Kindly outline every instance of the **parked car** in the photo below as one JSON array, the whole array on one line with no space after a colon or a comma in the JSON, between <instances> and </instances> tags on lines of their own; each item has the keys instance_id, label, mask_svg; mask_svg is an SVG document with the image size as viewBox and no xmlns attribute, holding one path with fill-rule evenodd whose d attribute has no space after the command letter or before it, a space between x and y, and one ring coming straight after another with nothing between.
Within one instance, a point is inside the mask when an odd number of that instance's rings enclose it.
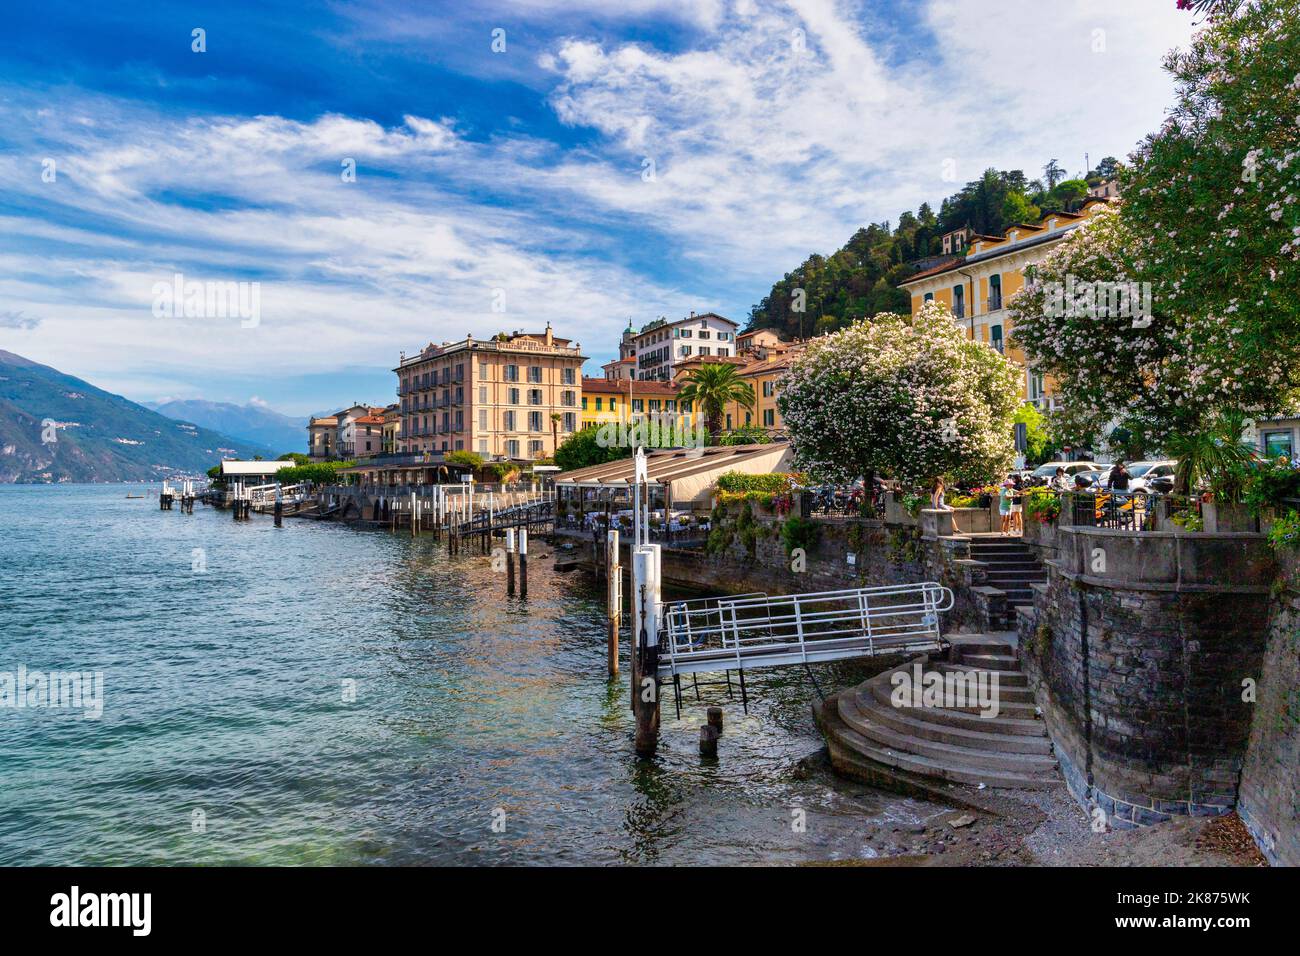
<instances>
[{"instance_id":1,"label":"parked car","mask_svg":"<svg viewBox=\"0 0 1300 956\"><path fill-rule=\"evenodd\" d=\"M1058 467L1063 469L1067 478L1072 479L1077 475L1082 473L1086 475L1096 471L1101 467L1094 462L1086 461L1054 461L1043 464L1033 471L1030 476L1030 483L1036 485L1049 484L1054 477Z\"/></svg>"},{"instance_id":2,"label":"parked car","mask_svg":"<svg viewBox=\"0 0 1300 956\"><path fill-rule=\"evenodd\" d=\"M1130 489L1134 491L1145 491L1152 490L1151 483L1154 479L1169 478L1171 486L1177 463L1173 460L1150 460L1135 462L1128 467L1131 478L1130 483Z\"/></svg>"}]
</instances>

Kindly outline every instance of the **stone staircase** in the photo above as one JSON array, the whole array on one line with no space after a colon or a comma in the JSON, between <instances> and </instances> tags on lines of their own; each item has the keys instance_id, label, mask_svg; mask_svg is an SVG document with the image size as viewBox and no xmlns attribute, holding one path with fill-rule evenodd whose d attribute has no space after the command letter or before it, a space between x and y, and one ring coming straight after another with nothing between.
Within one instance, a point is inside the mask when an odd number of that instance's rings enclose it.
<instances>
[{"instance_id":1,"label":"stone staircase","mask_svg":"<svg viewBox=\"0 0 1300 956\"><path fill-rule=\"evenodd\" d=\"M995 635L954 635L946 659L920 659L924 671L975 673L997 671L999 716L982 717L978 707L894 706L892 675L900 671L912 673L915 660L883 673L814 705L814 714L827 741L833 765L839 772L875 785L931 794L940 783L1019 789L1046 789L1063 784L1045 727L1038 715L1024 674L1020 673L1009 635L1000 639Z\"/></svg>"},{"instance_id":2,"label":"stone staircase","mask_svg":"<svg viewBox=\"0 0 1300 956\"><path fill-rule=\"evenodd\" d=\"M987 566L986 586L1002 591L1006 596L1006 616L1001 625L1012 630L1017 628L1016 608L1022 606L1033 606L1033 583L1047 581L1046 573L1034 549L1024 543L1020 537L1006 537L996 534L970 535L970 558L983 563Z\"/></svg>"}]
</instances>

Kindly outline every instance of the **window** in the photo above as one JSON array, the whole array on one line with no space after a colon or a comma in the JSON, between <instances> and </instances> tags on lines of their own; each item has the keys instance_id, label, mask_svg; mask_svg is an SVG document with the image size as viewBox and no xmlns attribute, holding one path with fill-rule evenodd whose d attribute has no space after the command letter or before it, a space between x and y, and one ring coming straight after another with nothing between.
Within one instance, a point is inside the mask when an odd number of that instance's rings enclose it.
<instances>
[{"instance_id":1,"label":"window","mask_svg":"<svg viewBox=\"0 0 1300 956\"><path fill-rule=\"evenodd\" d=\"M717 332L717 339L720 341L729 341L732 337L731 333L727 332Z\"/></svg>"},{"instance_id":2,"label":"window","mask_svg":"<svg viewBox=\"0 0 1300 956\"><path fill-rule=\"evenodd\" d=\"M680 404L680 409L682 413L686 414L690 414L692 410L692 405L690 401L682 401Z\"/></svg>"},{"instance_id":3,"label":"window","mask_svg":"<svg viewBox=\"0 0 1300 956\"><path fill-rule=\"evenodd\" d=\"M543 394L541 389L529 389L529 404L536 406L543 404Z\"/></svg>"},{"instance_id":4,"label":"window","mask_svg":"<svg viewBox=\"0 0 1300 956\"><path fill-rule=\"evenodd\" d=\"M508 391L508 403L512 405L516 405L520 404L520 390L517 388L510 388Z\"/></svg>"},{"instance_id":5,"label":"window","mask_svg":"<svg viewBox=\"0 0 1300 956\"><path fill-rule=\"evenodd\" d=\"M1001 279L1000 275L993 275L988 279L989 289L989 300L988 307L989 311L995 311L1002 308L1002 296Z\"/></svg>"},{"instance_id":6,"label":"window","mask_svg":"<svg viewBox=\"0 0 1300 956\"><path fill-rule=\"evenodd\" d=\"M729 356L730 352L728 348L719 347L717 350L717 355L721 357L725 357Z\"/></svg>"},{"instance_id":7,"label":"window","mask_svg":"<svg viewBox=\"0 0 1300 956\"><path fill-rule=\"evenodd\" d=\"M725 420L726 428L731 431L732 428L732 418L731 414L727 414Z\"/></svg>"},{"instance_id":8,"label":"window","mask_svg":"<svg viewBox=\"0 0 1300 956\"><path fill-rule=\"evenodd\" d=\"M1043 395L1043 382L1041 374L1030 372L1028 376L1029 397L1031 401L1038 401Z\"/></svg>"},{"instance_id":9,"label":"window","mask_svg":"<svg viewBox=\"0 0 1300 956\"><path fill-rule=\"evenodd\" d=\"M699 333L699 339L709 339L711 335L710 331L706 329L701 329Z\"/></svg>"},{"instance_id":10,"label":"window","mask_svg":"<svg viewBox=\"0 0 1300 956\"><path fill-rule=\"evenodd\" d=\"M595 397L595 410L598 412L602 410L602 405L603 399L600 397ZM585 404L586 400L584 397L584 403L583 407L586 408Z\"/></svg>"},{"instance_id":11,"label":"window","mask_svg":"<svg viewBox=\"0 0 1300 956\"><path fill-rule=\"evenodd\" d=\"M771 380L766 380L762 382L762 396L768 398L772 397L774 393L774 382Z\"/></svg>"},{"instance_id":12,"label":"window","mask_svg":"<svg viewBox=\"0 0 1300 956\"><path fill-rule=\"evenodd\" d=\"M529 445L529 454L533 457L537 457L543 454L543 442L540 440L530 440Z\"/></svg>"},{"instance_id":13,"label":"window","mask_svg":"<svg viewBox=\"0 0 1300 956\"><path fill-rule=\"evenodd\" d=\"M567 367L562 370L562 384L570 385L575 384L575 370L571 367Z\"/></svg>"},{"instance_id":14,"label":"window","mask_svg":"<svg viewBox=\"0 0 1300 956\"><path fill-rule=\"evenodd\" d=\"M1000 353L1004 353L1003 330L1003 326L999 324L991 326L991 343L993 348Z\"/></svg>"},{"instance_id":15,"label":"window","mask_svg":"<svg viewBox=\"0 0 1300 956\"><path fill-rule=\"evenodd\" d=\"M538 366L530 366L528 370L528 380L532 383L540 383L543 381L542 374L542 367Z\"/></svg>"},{"instance_id":16,"label":"window","mask_svg":"<svg viewBox=\"0 0 1300 956\"><path fill-rule=\"evenodd\" d=\"M484 439L480 439L478 442L478 453L483 456L487 456L489 453L488 444L488 440Z\"/></svg>"},{"instance_id":17,"label":"window","mask_svg":"<svg viewBox=\"0 0 1300 956\"><path fill-rule=\"evenodd\" d=\"M479 389L479 397L478 399L480 404L488 404L488 388L482 385Z\"/></svg>"},{"instance_id":18,"label":"window","mask_svg":"<svg viewBox=\"0 0 1300 956\"><path fill-rule=\"evenodd\" d=\"M503 429L506 431L516 431L516 414L513 410L503 412Z\"/></svg>"},{"instance_id":19,"label":"window","mask_svg":"<svg viewBox=\"0 0 1300 956\"><path fill-rule=\"evenodd\" d=\"M692 337L693 333L691 329L685 328L674 330L680 337L684 338L688 338Z\"/></svg>"},{"instance_id":20,"label":"window","mask_svg":"<svg viewBox=\"0 0 1300 956\"><path fill-rule=\"evenodd\" d=\"M633 413L644 412L644 400L640 399L631 399L631 409Z\"/></svg>"},{"instance_id":21,"label":"window","mask_svg":"<svg viewBox=\"0 0 1300 956\"><path fill-rule=\"evenodd\" d=\"M611 412L616 411L616 397L610 397L609 402L609 409Z\"/></svg>"},{"instance_id":22,"label":"window","mask_svg":"<svg viewBox=\"0 0 1300 956\"><path fill-rule=\"evenodd\" d=\"M543 430L543 414L540 412L528 412L528 425L530 431L538 432Z\"/></svg>"},{"instance_id":23,"label":"window","mask_svg":"<svg viewBox=\"0 0 1300 956\"><path fill-rule=\"evenodd\" d=\"M960 318L964 317L964 287L959 285L953 287L952 291L953 301L953 313L955 317Z\"/></svg>"},{"instance_id":24,"label":"window","mask_svg":"<svg viewBox=\"0 0 1300 956\"><path fill-rule=\"evenodd\" d=\"M563 416L563 420L562 427L564 432L572 432L576 430L576 417L574 413L570 412L566 412Z\"/></svg>"},{"instance_id":25,"label":"window","mask_svg":"<svg viewBox=\"0 0 1300 956\"><path fill-rule=\"evenodd\" d=\"M1289 459L1293 456L1294 450L1292 431L1288 430L1263 432L1263 453L1265 457L1274 458L1284 455Z\"/></svg>"},{"instance_id":26,"label":"window","mask_svg":"<svg viewBox=\"0 0 1300 956\"><path fill-rule=\"evenodd\" d=\"M515 382L519 380L519 367L516 365L506 365L504 369L504 380L506 381Z\"/></svg>"},{"instance_id":27,"label":"window","mask_svg":"<svg viewBox=\"0 0 1300 956\"><path fill-rule=\"evenodd\" d=\"M661 400L653 399L649 401L649 410L652 412L660 411L662 403Z\"/></svg>"},{"instance_id":28,"label":"window","mask_svg":"<svg viewBox=\"0 0 1300 956\"><path fill-rule=\"evenodd\" d=\"M679 349L680 356L688 356L692 354L692 347L687 345L688 346L680 346Z\"/></svg>"},{"instance_id":29,"label":"window","mask_svg":"<svg viewBox=\"0 0 1300 956\"><path fill-rule=\"evenodd\" d=\"M581 407L584 411L588 409L588 396L583 396L581 400ZM596 409L599 410L600 406L599 404L600 400L598 397L596 400Z\"/></svg>"},{"instance_id":30,"label":"window","mask_svg":"<svg viewBox=\"0 0 1300 956\"><path fill-rule=\"evenodd\" d=\"M480 409L478 415L478 426L480 430L488 430L488 409Z\"/></svg>"},{"instance_id":31,"label":"window","mask_svg":"<svg viewBox=\"0 0 1300 956\"><path fill-rule=\"evenodd\" d=\"M479 377L484 380L490 379L489 370L489 364L484 361L479 361Z\"/></svg>"},{"instance_id":32,"label":"window","mask_svg":"<svg viewBox=\"0 0 1300 956\"><path fill-rule=\"evenodd\" d=\"M518 440L512 439L505 442L507 456L516 459L520 457L520 444Z\"/></svg>"},{"instance_id":33,"label":"window","mask_svg":"<svg viewBox=\"0 0 1300 956\"><path fill-rule=\"evenodd\" d=\"M665 401L665 406L666 410L671 412L676 410L676 401L671 399Z\"/></svg>"},{"instance_id":34,"label":"window","mask_svg":"<svg viewBox=\"0 0 1300 956\"><path fill-rule=\"evenodd\" d=\"M763 411L763 426L769 428L774 427L775 410L770 408Z\"/></svg>"},{"instance_id":35,"label":"window","mask_svg":"<svg viewBox=\"0 0 1300 956\"><path fill-rule=\"evenodd\" d=\"M705 347L703 346L699 348L699 356L708 356L712 353L710 347Z\"/></svg>"}]
</instances>

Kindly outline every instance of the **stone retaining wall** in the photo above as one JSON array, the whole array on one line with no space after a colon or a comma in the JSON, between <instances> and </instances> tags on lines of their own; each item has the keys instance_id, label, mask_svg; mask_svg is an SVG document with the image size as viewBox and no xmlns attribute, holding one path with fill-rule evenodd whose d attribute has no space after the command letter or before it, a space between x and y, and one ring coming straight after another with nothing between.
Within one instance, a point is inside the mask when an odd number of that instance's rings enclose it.
<instances>
[{"instance_id":1,"label":"stone retaining wall","mask_svg":"<svg viewBox=\"0 0 1300 956\"><path fill-rule=\"evenodd\" d=\"M1166 820L1173 814L1220 815L1237 805L1237 791L1255 708L1242 699L1243 680L1261 678L1274 563L1264 537L1253 534L1128 533L1094 528L1057 528L1054 534L1057 557L1048 562L1048 582L1038 587L1033 611L1020 614L1020 657L1046 721L1071 791L1086 808L1100 807L1113 827L1131 827Z\"/></svg>"},{"instance_id":2,"label":"stone retaining wall","mask_svg":"<svg viewBox=\"0 0 1300 956\"><path fill-rule=\"evenodd\" d=\"M1300 558L1291 553L1283 558L1270 618L1261 679L1258 684L1254 718L1240 784L1238 811L1263 852L1274 864L1300 866Z\"/></svg>"}]
</instances>

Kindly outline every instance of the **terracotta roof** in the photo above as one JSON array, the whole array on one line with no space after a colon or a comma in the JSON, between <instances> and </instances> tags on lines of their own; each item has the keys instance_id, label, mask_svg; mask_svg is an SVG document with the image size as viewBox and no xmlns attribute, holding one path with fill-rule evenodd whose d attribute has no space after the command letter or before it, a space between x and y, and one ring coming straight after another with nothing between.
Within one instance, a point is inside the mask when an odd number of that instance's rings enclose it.
<instances>
[{"instance_id":1,"label":"terracotta roof","mask_svg":"<svg viewBox=\"0 0 1300 956\"><path fill-rule=\"evenodd\" d=\"M594 378L583 377L582 382L582 392L628 395L630 391L634 397L675 397L678 389L670 383L659 381L633 381L629 379L610 380L602 377Z\"/></svg>"},{"instance_id":2,"label":"terracotta roof","mask_svg":"<svg viewBox=\"0 0 1300 956\"><path fill-rule=\"evenodd\" d=\"M900 285L947 271L964 260L964 257L953 257L938 265L917 273L903 280Z\"/></svg>"},{"instance_id":3,"label":"terracotta roof","mask_svg":"<svg viewBox=\"0 0 1300 956\"><path fill-rule=\"evenodd\" d=\"M310 419L309 426L337 426L339 420L334 416L330 416L328 417Z\"/></svg>"},{"instance_id":4,"label":"terracotta roof","mask_svg":"<svg viewBox=\"0 0 1300 956\"><path fill-rule=\"evenodd\" d=\"M353 420L355 424L383 424L384 418L382 414L378 415L361 416Z\"/></svg>"}]
</instances>

